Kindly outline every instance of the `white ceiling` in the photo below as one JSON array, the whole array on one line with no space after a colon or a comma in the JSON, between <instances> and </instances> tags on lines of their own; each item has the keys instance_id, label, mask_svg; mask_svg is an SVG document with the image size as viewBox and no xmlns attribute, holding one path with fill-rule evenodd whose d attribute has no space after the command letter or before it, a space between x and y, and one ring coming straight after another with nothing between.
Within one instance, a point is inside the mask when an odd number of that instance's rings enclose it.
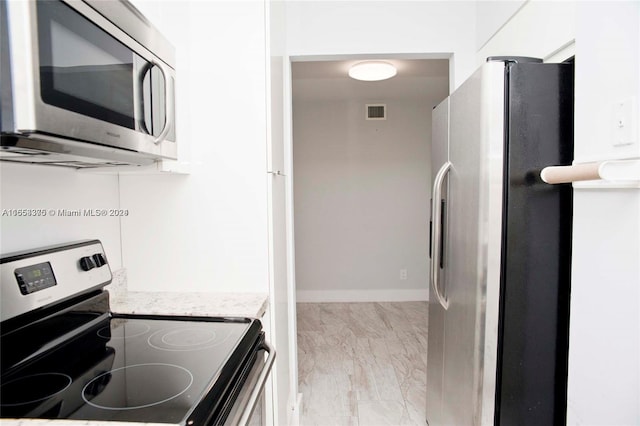
<instances>
[{"instance_id":1,"label":"white ceiling","mask_svg":"<svg viewBox=\"0 0 640 426\"><path fill-rule=\"evenodd\" d=\"M385 99L420 98L437 103L448 95L449 77L449 61L445 59L389 59L384 61L394 64L398 71L397 75L387 80L372 82L357 81L348 77L348 70L354 64L363 60L353 60L298 62L292 63L293 95L294 101L311 101L351 99L355 100L384 101Z\"/></svg>"}]
</instances>

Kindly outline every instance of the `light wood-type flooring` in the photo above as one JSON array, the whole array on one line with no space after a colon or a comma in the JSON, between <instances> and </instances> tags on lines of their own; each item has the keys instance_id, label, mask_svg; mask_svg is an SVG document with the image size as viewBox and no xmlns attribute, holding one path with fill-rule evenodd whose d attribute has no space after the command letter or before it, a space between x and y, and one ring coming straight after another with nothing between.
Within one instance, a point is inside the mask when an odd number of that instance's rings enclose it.
<instances>
[{"instance_id":1,"label":"light wood-type flooring","mask_svg":"<svg viewBox=\"0 0 640 426\"><path fill-rule=\"evenodd\" d=\"M387 302L377 303L297 303L299 390L303 395L300 422L301 426L312 426L353 425L357 426L398 425L425 425L427 341L427 302Z\"/></svg>"}]
</instances>

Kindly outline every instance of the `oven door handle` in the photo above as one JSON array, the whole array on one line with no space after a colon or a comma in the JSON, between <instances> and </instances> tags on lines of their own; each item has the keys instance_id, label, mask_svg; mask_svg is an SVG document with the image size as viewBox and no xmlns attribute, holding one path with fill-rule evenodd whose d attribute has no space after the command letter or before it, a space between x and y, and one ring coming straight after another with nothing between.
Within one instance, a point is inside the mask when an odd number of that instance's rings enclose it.
<instances>
[{"instance_id":1,"label":"oven door handle","mask_svg":"<svg viewBox=\"0 0 640 426\"><path fill-rule=\"evenodd\" d=\"M261 349L265 350L268 354L267 360L266 360L258 378L256 385L252 391L249 400L238 421L238 425L243 426L247 425L259 399L274 362L276 354L275 349L266 341L261 345Z\"/></svg>"}]
</instances>

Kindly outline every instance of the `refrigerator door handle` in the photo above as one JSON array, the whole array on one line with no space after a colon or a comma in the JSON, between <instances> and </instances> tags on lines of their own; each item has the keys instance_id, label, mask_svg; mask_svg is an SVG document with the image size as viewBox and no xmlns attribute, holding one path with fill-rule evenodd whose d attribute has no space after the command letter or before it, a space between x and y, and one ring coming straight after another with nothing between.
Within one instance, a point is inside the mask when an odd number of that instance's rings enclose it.
<instances>
[{"instance_id":1,"label":"refrigerator door handle","mask_svg":"<svg viewBox=\"0 0 640 426\"><path fill-rule=\"evenodd\" d=\"M433 222L432 205L433 199L430 199L429 206L430 210L429 231L429 258L433 257L432 256L432 242L433 234L432 236L433 226Z\"/></svg>"},{"instance_id":2,"label":"refrigerator door handle","mask_svg":"<svg viewBox=\"0 0 640 426\"><path fill-rule=\"evenodd\" d=\"M449 305L448 300L440 294L440 287L438 282L439 278L439 273L440 259L442 255L439 245L441 244L442 232L442 220L432 220L432 237L430 247L431 247L432 259L430 267L430 275L432 288L438 301L443 308L447 310ZM441 206L442 186L445 178L451 167L451 162L447 161L440 169L436 175L433 185L432 202L432 218L440 218L442 213Z\"/></svg>"},{"instance_id":3,"label":"refrigerator door handle","mask_svg":"<svg viewBox=\"0 0 640 426\"><path fill-rule=\"evenodd\" d=\"M446 218L446 200L443 198L441 201L440 224L440 234L439 251L440 249L439 265L440 269L444 269L445 240Z\"/></svg>"}]
</instances>

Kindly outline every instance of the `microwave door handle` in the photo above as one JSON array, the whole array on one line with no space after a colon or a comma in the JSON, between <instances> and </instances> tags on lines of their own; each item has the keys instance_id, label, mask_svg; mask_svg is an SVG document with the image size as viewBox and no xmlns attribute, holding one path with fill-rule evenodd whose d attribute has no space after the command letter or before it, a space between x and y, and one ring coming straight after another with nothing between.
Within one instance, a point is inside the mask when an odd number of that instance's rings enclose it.
<instances>
[{"instance_id":1,"label":"microwave door handle","mask_svg":"<svg viewBox=\"0 0 640 426\"><path fill-rule=\"evenodd\" d=\"M157 66L163 76L165 84L165 119L164 126L160 134L155 138L154 143L157 145L163 141L167 136L170 130L171 126L171 117L173 117L173 99L168 99L173 96L169 74L165 72L164 66L157 61L153 60L153 65Z\"/></svg>"},{"instance_id":2,"label":"microwave door handle","mask_svg":"<svg viewBox=\"0 0 640 426\"><path fill-rule=\"evenodd\" d=\"M150 127L147 124L145 117L146 108L144 96L144 80L147 75L151 70L154 65L145 61L145 65L140 69L139 76L135 81L134 86L134 90L137 92L139 101L136 105L139 105L139 111L136 112L136 117L138 117L138 121L141 131L149 135L151 135Z\"/></svg>"},{"instance_id":3,"label":"microwave door handle","mask_svg":"<svg viewBox=\"0 0 640 426\"><path fill-rule=\"evenodd\" d=\"M432 288L438 301L443 308L447 311L449 304L448 300L440 293L439 276L440 258L442 254L440 248L442 231L441 211L442 203L442 186L445 178L451 167L451 164L448 160L439 170L434 180L432 197L432 224L433 234L431 242L431 246L432 258L430 268L430 275Z\"/></svg>"}]
</instances>

